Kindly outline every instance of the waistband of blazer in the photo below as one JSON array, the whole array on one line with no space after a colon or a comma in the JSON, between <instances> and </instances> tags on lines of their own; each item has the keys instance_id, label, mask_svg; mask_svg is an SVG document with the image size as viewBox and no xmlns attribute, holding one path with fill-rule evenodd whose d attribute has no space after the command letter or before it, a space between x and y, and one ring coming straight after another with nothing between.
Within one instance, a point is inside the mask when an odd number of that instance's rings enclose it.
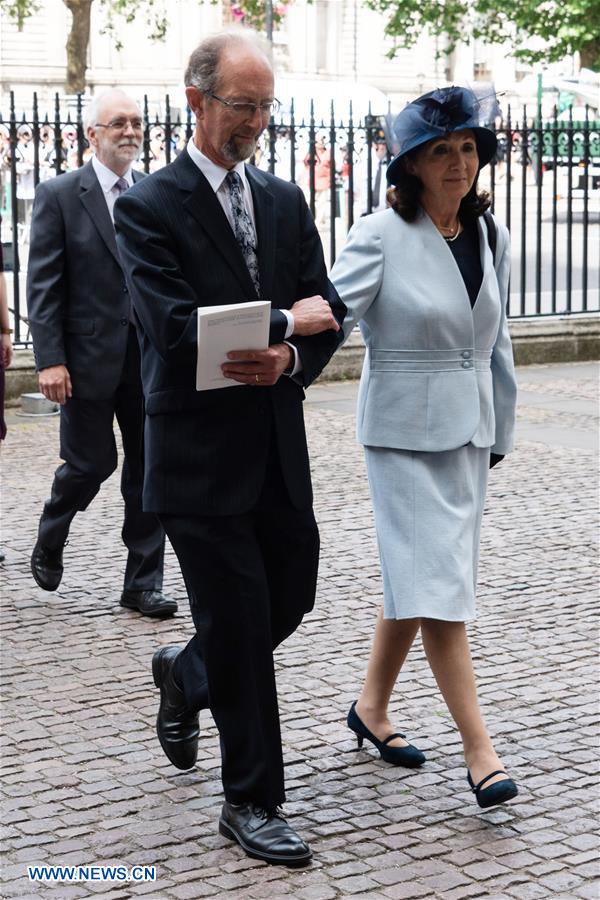
<instances>
[{"instance_id":1,"label":"waistband of blazer","mask_svg":"<svg viewBox=\"0 0 600 900\"><path fill-rule=\"evenodd\" d=\"M461 370L466 371L473 369L480 371L490 369L492 350L476 350L468 347L437 350L413 350L369 349L369 361L370 369L374 371L404 371L427 372Z\"/></svg>"}]
</instances>

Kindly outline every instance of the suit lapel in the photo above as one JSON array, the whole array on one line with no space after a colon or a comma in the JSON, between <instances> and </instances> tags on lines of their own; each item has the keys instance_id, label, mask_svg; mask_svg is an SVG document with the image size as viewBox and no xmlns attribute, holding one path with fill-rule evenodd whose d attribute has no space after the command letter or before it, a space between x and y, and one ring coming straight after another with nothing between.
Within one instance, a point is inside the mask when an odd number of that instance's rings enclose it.
<instances>
[{"instance_id":1,"label":"suit lapel","mask_svg":"<svg viewBox=\"0 0 600 900\"><path fill-rule=\"evenodd\" d=\"M276 237L276 231L274 211L274 197L269 188L267 180L256 167L246 165L245 171L251 188L256 224L261 295L267 299L271 298L274 276Z\"/></svg>"},{"instance_id":2,"label":"suit lapel","mask_svg":"<svg viewBox=\"0 0 600 900\"><path fill-rule=\"evenodd\" d=\"M180 190L187 195L183 201L183 205L194 218L228 266L233 270L243 289L243 296L250 301L258 298L241 250L221 205L209 183L192 160L185 149L173 164Z\"/></svg>"},{"instance_id":3,"label":"suit lapel","mask_svg":"<svg viewBox=\"0 0 600 900\"><path fill-rule=\"evenodd\" d=\"M107 247L119 265L121 265L117 248L114 228L102 189L94 171L92 164L89 162L81 169L80 194L81 202L90 216L95 226Z\"/></svg>"}]
</instances>

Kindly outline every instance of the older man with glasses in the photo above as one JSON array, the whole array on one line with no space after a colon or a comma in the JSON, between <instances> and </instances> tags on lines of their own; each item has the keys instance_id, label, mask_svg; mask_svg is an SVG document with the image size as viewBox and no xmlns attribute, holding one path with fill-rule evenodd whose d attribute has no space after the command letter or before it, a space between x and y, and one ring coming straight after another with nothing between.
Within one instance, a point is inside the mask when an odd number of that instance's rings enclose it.
<instances>
[{"instance_id":1,"label":"older man with glasses","mask_svg":"<svg viewBox=\"0 0 600 900\"><path fill-rule=\"evenodd\" d=\"M61 405L60 454L64 461L55 474L51 494L43 509L31 562L32 575L41 588L51 592L59 587L63 573L63 552L72 520L78 511L85 510L118 463L112 420L116 417L121 431L124 457L121 476L121 488L125 506L122 535L128 554L120 605L148 616L163 617L174 615L178 604L162 594L164 532L156 516L142 510L144 404L140 376L140 356L129 295L115 241L113 209L116 198L144 176L131 169L142 144L143 126L138 104L120 90L110 90L93 101L87 112L86 134L95 154L85 166L38 185L32 223L28 273L27 298L40 389L46 398ZM106 571L106 546L96 549L98 570ZM102 585L100 576L95 577L101 596L113 591L113 584Z\"/></svg>"},{"instance_id":2,"label":"older man with glasses","mask_svg":"<svg viewBox=\"0 0 600 900\"><path fill-rule=\"evenodd\" d=\"M284 800L284 770L272 649L293 633L314 603L319 549L302 412L303 388L317 376L335 350L344 309L328 281L319 237L300 188L246 164L275 107L273 73L266 50L247 33L226 33L208 38L192 53L185 77L187 99L196 119L195 133L178 159L122 196L116 206L117 238L140 326L143 383L148 408L145 507L157 513L180 560L197 632L185 648L163 647L153 655L153 676L161 695L157 724L158 738L169 760L179 769L191 769L197 758L200 710L209 708L220 732L224 797L219 832L240 845L247 854L273 864L304 865L311 859L309 847L284 820L278 807ZM232 388L196 392L197 307L258 300L271 300L270 346L265 350L235 349L222 369Z\"/></svg>"}]
</instances>

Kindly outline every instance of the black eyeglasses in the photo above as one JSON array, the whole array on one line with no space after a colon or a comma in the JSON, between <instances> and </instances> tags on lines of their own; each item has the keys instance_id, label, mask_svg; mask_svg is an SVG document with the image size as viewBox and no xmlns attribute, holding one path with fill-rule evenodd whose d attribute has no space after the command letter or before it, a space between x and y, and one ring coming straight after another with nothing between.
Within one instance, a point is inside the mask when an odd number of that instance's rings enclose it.
<instances>
[{"instance_id":1,"label":"black eyeglasses","mask_svg":"<svg viewBox=\"0 0 600 900\"><path fill-rule=\"evenodd\" d=\"M260 110L261 116L269 116L278 112L281 106L280 102L276 99L259 104L249 102L237 101L231 101L221 97L210 91L205 90L202 92L227 107L236 114L246 118L250 118L254 116L257 110Z\"/></svg>"},{"instance_id":2,"label":"black eyeglasses","mask_svg":"<svg viewBox=\"0 0 600 900\"><path fill-rule=\"evenodd\" d=\"M139 131L143 130L143 123L141 118L128 119L124 118L119 118L107 123L95 123L94 127L101 127L116 131L125 131L129 123L134 131Z\"/></svg>"}]
</instances>

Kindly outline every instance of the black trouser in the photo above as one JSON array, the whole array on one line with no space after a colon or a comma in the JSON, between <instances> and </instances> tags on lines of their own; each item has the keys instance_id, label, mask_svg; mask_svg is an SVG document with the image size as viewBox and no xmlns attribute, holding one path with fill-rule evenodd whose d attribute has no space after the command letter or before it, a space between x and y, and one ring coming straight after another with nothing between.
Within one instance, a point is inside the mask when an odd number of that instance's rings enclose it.
<instances>
[{"instance_id":1,"label":"black trouser","mask_svg":"<svg viewBox=\"0 0 600 900\"><path fill-rule=\"evenodd\" d=\"M125 589L142 590L162 588L164 547L164 531L156 516L142 511L144 408L139 371L139 351L134 329L130 327L128 348L120 382L113 396L108 399L85 399L71 398L61 409L60 432L60 456L65 462L56 470L50 499L46 501L39 526L39 539L44 546L53 549L61 547L67 538L71 522L78 511L85 510L99 490L101 485L117 468L117 452L112 422L116 416L122 437L124 456L121 477L121 491L125 505L122 538L129 551L124 580Z\"/></svg>"},{"instance_id":2,"label":"black trouser","mask_svg":"<svg viewBox=\"0 0 600 900\"><path fill-rule=\"evenodd\" d=\"M189 708L196 710L209 706L221 737L222 777L226 800L235 804L250 800L268 809L285 802L282 750L273 657L273 649L297 628L305 613L312 609L315 595L319 548L319 534L312 510L296 510L290 503L275 454L271 454L261 498L255 508L242 516L159 516L177 555L187 587L196 633L177 660L176 676L181 682Z\"/></svg>"}]
</instances>

